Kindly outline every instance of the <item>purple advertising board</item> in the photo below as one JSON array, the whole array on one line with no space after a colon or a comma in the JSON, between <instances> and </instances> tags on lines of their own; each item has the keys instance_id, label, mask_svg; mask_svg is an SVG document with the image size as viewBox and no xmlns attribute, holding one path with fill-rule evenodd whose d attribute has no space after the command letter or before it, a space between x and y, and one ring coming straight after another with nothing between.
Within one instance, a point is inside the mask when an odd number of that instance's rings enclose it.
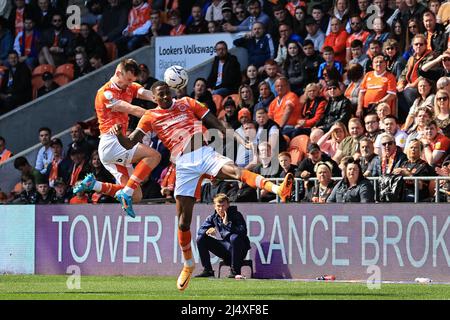
<instances>
[{"instance_id":1,"label":"purple advertising board","mask_svg":"<svg viewBox=\"0 0 450 320\"><path fill-rule=\"evenodd\" d=\"M324 274L334 274L338 279L357 280L367 279L377 266L382 280L413 280L417 277L428 277L436 281L450 281L450 206L446 204L293 204L250 204L239 204L238 208L246 218L251 246L249 256L253 261L255 278L311 279ZM177 275L183 262L177 240L177 221L174 205L135 205L136 219L125 217L118 205L77 205L36 206L36 232L35 273L40 274L65 274L70 266L78 266L84 275ZM212 205L200 204L195 206L191 229L193 233L192 247L199 271L201 270L195 239L198 228L213 209ZM212 256L213 267L217 269L219 258Z\"/></svg>"}]
</instances>

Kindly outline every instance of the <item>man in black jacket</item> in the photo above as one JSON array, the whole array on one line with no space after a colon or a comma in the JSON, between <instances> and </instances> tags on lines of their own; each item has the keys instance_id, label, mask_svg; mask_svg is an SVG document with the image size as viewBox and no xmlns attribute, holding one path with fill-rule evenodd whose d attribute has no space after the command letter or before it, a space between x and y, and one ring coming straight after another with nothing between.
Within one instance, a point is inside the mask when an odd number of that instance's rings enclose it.
<instances>
[{"instance_id":1,"label":"man in black jacket","mask_svg":"<svg viewBox=\"0 0 450 320\"><path fill-rule=\"evenodd\" d=\"M20 63L18 55L16 51L13 50L8 53L8 61L10 66L5 73L0 91L0 114L8 112L17 107L30 101L32 97L31 76L30 70L25 63Z\"/></svg>"},{"instance_id":2,"label":"man in black jacket","mask_svg":"<svg viewBox=\"0 0 450 320\"><path fill-rule=\"evenodd\" d=\"M207 80L207 84L208 88L212 89L212 94L218 94L224 97L232 93L236 93L241 80L240 64L235 56L229 53L227 45L225 41L220 41L215 45L216 53L217 53L213 63L212 68Z\"/></svg>"},{"instance_id":3,"label":"man in black jacket","mask_svg":"<svg viewBox=\"0 0 450 320\"><path fill-rule=\"evenodd\" d=\"M113 42L119 39L122 35L122 31L126 28L128 21L128 14L127 10L125 6L121 4L119 0L108 0L109 6L106 7L102 15L102 18L99 23L98 29L98 33L102 38L103 42Z\"/></svg>"},{"instance_id":4,"label":"man in black jacket","mask_svg":"<svg viewBox=\"0 0 450 320\"><path fill-rule=\"evenodd\" d=\"M225 194L221 193L214 198L214 204L215 212L207 218L198 231L197 236L197 244L201 261L204 269L197 277L214 277L214 273L211 264L209 251L230 264L231 268L229 278L235 278L236 275L240 275L242 263L250 247L250 242L247 233L246 222L242 215L235 206L230 206L229 199Z\"/></svg>"},{"instance_id":5,"label":"man in black jacket","mask_svg":"<svg viewBox=\"0 0 450 320\"><path fill-rule=\"evenodd\" d=\"M317 129L321 129L323 133L320 136L324 133L330 130L331 127L338 121L342 122L346 126L352 114L352 108L351 101L345 97L339 85L338 81L330 80L327 84L327 92L330 98L325 111L325 115L319 122L316 127Z\"/></svg>"},{"instance_id":6,"label":"man in black jacket","mask_svg":"<svg viewBox=\"0 0 450 320\"><path fill-rule=\"evenodd\" d=\"M441 54L447 49L447 45L448 35L443 25L437 23L435 14L431 11L428 10L423 13L423 24L425 28L424 34L430 42L426 44L437 54Z\"/></svg>"}]
</instances>

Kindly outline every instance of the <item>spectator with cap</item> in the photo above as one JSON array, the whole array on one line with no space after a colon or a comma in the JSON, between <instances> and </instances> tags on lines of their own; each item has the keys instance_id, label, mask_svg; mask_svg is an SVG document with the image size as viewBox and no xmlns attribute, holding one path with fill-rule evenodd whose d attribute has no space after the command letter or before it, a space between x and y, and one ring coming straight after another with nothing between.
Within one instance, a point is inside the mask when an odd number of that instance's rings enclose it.
<instances>
[{"instance_id":1,"label":"spectator with cap","mask_svg":"<svg viewBox=\"0 0 450 320\"><path fill-rule=\"evenodd\" d=\"M352 114L352 108L350 100L345 97L342 90L340 88L339 81L332 80L327 83L327 92L329 99L325 111L325 116L317 123L315 128L312 129L311 136L311 141L318 141L323 134L329 131L332 126L337 122L341 122L346 126Z\"/></svg>"},{"instance_id":2,"label":"spectator with cap","mask_svg":"<svg viewBox=\"0 0 450 320\"><path fill-rule=\"evenodd\" d=\"M212 64L211 70L207 79L207 86L211 91L212 95L217 94L223 97L236 92L241 81L240 64L236 56L228 52L228 47L225 41L220 41L215 44L216 55Z\"/></svg>"},{"instance_id":3,"label":"spectator with cap","mask_svg":"<svg viewBox=\"0 0 450 320\"><path fill-rule=\"evenodd\" d=\"M232 97L228 97L225 101L223 105L224 108L218 116L218 119L221 120L226 128L231 128L235 130L240 126L240 122L238 120L238 112L235 101L234 101Z\"/></svg>"},{"instance_id":4,"label":"spectator with cap","mask_svg":"<svg viewBox=\"0 0 450 320\"><path fill-rule=\"evenodd\" d=\"M57 179L60 178L65 182L68 183L70 175L70 169L73 165L71 160L67 158L64 158L63 151L63 144L59 138L53 138L50 144L53 154L53 159L51 163L47 168L45 174L48 178L50 187L54 187L54 184Z\"/></svg>"},{"instance_id":5,"label":"spectator with cap","mask_svg":"<svg viewBox=\"0 0 450 320\"><path fill-rule=\"evenodd\" d=\"M0 164L4 162L14 155L13 154L10 150L6 149L6 141L4 137L0 136Z\"/></svg>"},{"instance_id":6,"label":"spectator with cap","mask_svg":"<svg viewBox=\"0 0 450 320\"><path fill-rule=\"evenodd\" d=\"M55 79L54 78L52 73L47 71L43 73L42 78L44 83L43 86L38 89L37 93L37 97L40 97L47 94L52 91L60 87L59 86L53 79Z\"/></svg>"},{"instance_id":7,"label":"spectator with cap","mask_svg":"<svg viewBox=\"0 0 450 320\"><path fill-rule=\"evenodd\" d=\"M54 203L55 190L49 186L48 178L44 176L42 176L36 181L36 185L37 195L36 204L50 204Z\"/></svg>"},{"instance_id":8,"label":"spectator with cap","mask_svg":"<svg viewBox=\"0 0 450 320\"><path fill-rule=\"evenodd\" d=\"M191 16L192 18L187 24L186 34L197 34L208 33L207 22L204 18L202 11L202 7L198 4L194 4L191 9Z\"/></svg>"},{"instance_id":9,"label":"spectator with cap","mask_svg":"<svg viewBox=\"0 0 450 320\"><path fill-rule=\"evenodd\" d=\"M226 23L233 25L231 26L236 26L240 24L240 21L238 20L233 12L232 5L228 2L222 6L222 14L223 18L221 22L221 26L222 25Z\"/></svg>"},{"instance_id":10,"label":"spectator with cap","mask_svg":"<svg viewBox=\"0 0 450 320\"><path fill-rule=\"evenodd\" d=\"M71 191L68 187L66 182L60 177L61 178L57 178L54 182L53 187L55 191L53 202L53 203L60 204L68 204L71 196Z\"/></svg>"},{"instance_id":11,"label":"spectator with cap","mask_svg":"<svg viewBox=\"0 0 450 320\"><path fill-rule=\"evenodd\" d=\"M307 36L306 36L305 40L311 40L314 44L314 50L319 51L322 49L325 40L325 36L324 32L320 29L320 27L314 19L313 17L309 16L307 16L305 20L305 24L307 32Z\"/></svg>"},{"instance_id":12,"label":"spectator with cap","mask_svg":"<svg viewBox=\"0 0 450 320\"><path fill-rule=\"evenodd\" d=\"M314 168L317 163L321 162L329 162L331 165L332 176L339 177L341 172L337 163L333 160L325 153L321 150L318 144L314 143L309 143L307 150L307 157L301 160L298 164L298 177L304 179L308 179L312 177L316 177Z\"/></svg>"},{"instance_id":13,"label":"spectator with cap","mask_svg":"<svg viewBox=\"0 0 450 320\"><path fill-rule=\"evenodd\" d=\"M70 173L69 186L73 187L77 182L77 181L81 180L90 172L89 168L89 164L87 160L87 155L86 157L87 152L80 143L74 143L70 152L69 156L73 163L72 167L70 169Z\"/></svg>"}]
</instances>

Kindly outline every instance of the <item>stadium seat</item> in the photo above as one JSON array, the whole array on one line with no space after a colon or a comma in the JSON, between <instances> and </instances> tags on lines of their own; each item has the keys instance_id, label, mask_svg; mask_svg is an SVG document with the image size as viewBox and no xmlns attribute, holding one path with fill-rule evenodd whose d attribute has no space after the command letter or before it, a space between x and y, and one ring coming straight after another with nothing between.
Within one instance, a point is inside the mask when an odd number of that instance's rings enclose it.
<instances>
[{"instance_id":1,"label":"stadium seat","mask_svg":"<svg viewBox=\"0 0 450 320\"><path fill-rule=\"evenodd\" d=\"M44 80L43 82L42 76L45 72L49 72L53 74L55 73L55 68L53 65L47 64L42 64L33 69L32 74L32 91L33 99L37 98L37 93L38 89L42 87L44 84Z\"/></svg>"},{"instance_id":2,"label":"stadium seat","mask_svg":"<svg viewBox=\"0 0 450 320\"><path fill-rule=\"evenodd\" d=\"M105 42L104 44L106 48L107 52L107 57L108 61L106 62L110 62L116 60L118 56L118 52L116 44L113 42Z\"/></svg>"},{"instance_id":3,"label":"stadium seat","mask_svg":"<svg viewBox=\"0 0 450 320\"><path fill-rule=\"evenodd\" d=\"M216 106L216 111L217 109L216 116L218 116L220 112L223 108L222 105L223 97L221 95L215 94L213 96L213 100Z\"/></svg>"},{"instance_id":4,"label":"stadium seat","mask_svg":"<svg viewBox=\"0 0 450 320\"><path fill-rule=\"evenodd\" d=\"M243 260L242 267L247 266L251 269L251 276L249 277L253 278L253 261L250 259L246 260ZM222 267L225 266L230 266L230 264L223 260L222 259L219 263L218 276L219 279L220 277L220 272Z\"/></svg>"},{"instance_id":5,"label":"stadium seat","mask_svg":"<svg viewBox=\"0 0 450 320\"><path fill-rule=\"evenodd\" d=\"M68 83L74 79L74 68L73 64L69 63L61 65L57 67L54 75L54 80L58 85L62 86Z\"/></svg>"},{"instance_id":6,"label":"stadium seat","mask_svg":"<svg viewBox=\"0 0 450 320\"><path fill-rule=\"evenodd\" d=\"M309 136L307 135L300 135L295 137L291 140L289 144L288 151L291 155L293 165L294 164L296 164L304 158L307 153L307 148L309 141Z\"/></svg>"}]
</instances>

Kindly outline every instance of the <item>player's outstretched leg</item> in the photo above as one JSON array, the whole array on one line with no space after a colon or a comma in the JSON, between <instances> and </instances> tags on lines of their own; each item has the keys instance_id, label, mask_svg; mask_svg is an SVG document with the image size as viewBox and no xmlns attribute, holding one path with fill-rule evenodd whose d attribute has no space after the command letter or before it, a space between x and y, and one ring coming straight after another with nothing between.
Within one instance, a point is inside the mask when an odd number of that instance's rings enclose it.
<instances>
[{"instance_id":1,"label":"player's outstretched leg","mask_svg":"<svg viewBox=\"0 0 450 320\"><path fill-rule=\"evenodd\" d=\"M73 190L73 194L75 194L81 192L89 192L94 190L94 186L97 181L96 182L95 176L91 173L90 173L86 175L84 179L74 186Z\"/></svg>"},{"instance_id":2,"label":"player's outstretched leg","mask_svg":"<svg viewBox=\"0 0 450 320\"><path fill-rule=\"evenodd\" d=\"M179 219L178 232L178 240L180 247L182 251L184 262L183 268L177 280L177 290L184 291L187 287L191 278L195 268L195 264L192 253L191 244L191 234L190 227L192 216L193 207L195 203L195 199L190 197L181 196L177 196L176 200L177 204L177 211Z\"/></svg>"},{"instance_id":3,"label":"player's outstretched leg","mask_svg":"<svg viewBox=\"0 0 450 320\"><path fill-rule=\"evenodd\" d=\"M245 183L254 188L259 188L278 195L281 199L281 202L286 202L290 199L292 192L294 177L292 173L288 173L285 177L283 182L281 185L277 185L269 181L262 176L247 170L242 170L240 177L240 180Z\"/></svg>"}]
</instances>

